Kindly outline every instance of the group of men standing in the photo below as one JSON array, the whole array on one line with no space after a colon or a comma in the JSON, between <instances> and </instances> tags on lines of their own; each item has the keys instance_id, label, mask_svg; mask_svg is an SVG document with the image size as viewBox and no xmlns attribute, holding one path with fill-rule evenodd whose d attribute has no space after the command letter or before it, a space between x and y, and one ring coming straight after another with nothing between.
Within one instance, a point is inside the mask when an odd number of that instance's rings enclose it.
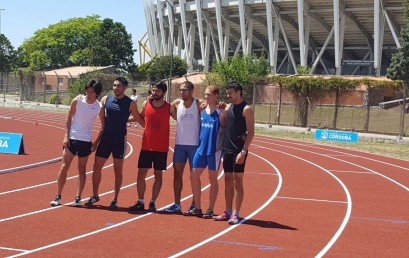
<instances>
[{"instance_id":1,"label":"group of men standing","mask_svg":"<svg viewBox=\"0 0 409 258\"><path fill-rule=\"evenodd\" d=\"M173 182L175 203L163 211L170 213L181 212L181 194L183 186L183 174L187 160L189 160L191 185L193 194L193 203L183 215L198 216L236 224L240 221L239 213L243 200L243 174L249 147L254 135L254 115L252 107L243 99L243 87L235 82L228 83L226 90L230 104L218 103L219 91L217 86L210 85L206 89L204 101L193 97L194 85L188 81L181 84L179 89L181 97L169 104L164 98L168 87L162 82L152 83L152 93L144 103L140 114L135 102L124 94L128 84L125 78L119 77L114 80L113 94L102 98L100 104L97 99L103 88L95 80L92 85L86 84L86 96L80 96L72 101L66 124L66 132L63 143L63 163L58 176L58 191L55 199L51 202L52 206L60 205L62 192L71 162L75 155L79 156L78 162L79 176L78 190L74 205L81 205L81 194L85 184L85 167L89 154L96 149L92 180L93 184L93 194L85 205L90 207L100 200L98 191L101 180L101 171L111 152L113 157L115 178L114 196L109 208L114 209L118 208L118 197L123 178L122 174L126 145L127 122L137 122L144 127L141 150L138 162L137 191L138 199L135 205L129 207L129 211L141 211L145 209L145 196L146 186L145 179L149 169L153 167L155 179L152 190L152 196L147 211L156 212L155 202L162 186L162 172L167 169L167 155L169 147L170 117L176 120L176 136L173 160L174 176ZM225 174L225 193L226 209L221 215L214 216L213 211L218 191L217 174L221 159L221 153L223 153L223 167ZM208 167L210 184L209 209L202 214L200 195L200 176L206 167ZM90 140L92 123L99 113L101 128L95 141ZM77 137L84 132L87 137Z\"/></svg>"}]
</instances>

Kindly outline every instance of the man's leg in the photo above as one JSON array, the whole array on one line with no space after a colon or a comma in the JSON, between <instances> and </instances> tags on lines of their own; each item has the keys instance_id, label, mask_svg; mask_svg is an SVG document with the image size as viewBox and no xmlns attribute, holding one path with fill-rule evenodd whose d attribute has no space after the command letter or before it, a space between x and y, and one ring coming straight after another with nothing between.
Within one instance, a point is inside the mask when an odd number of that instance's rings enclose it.
<instances>
[{"instance_id":1,"label":"man's leg","mask_svg":"<svg viewBox=\"0 0 409 258\"><path fill-rule=\"evenodd\" d=\"M62 192L63 189L66 182L67 174L69 168L75 155L73 155L66 147L63 151L62 159L62 163L58 176L58 185L57 194L61 196Z\"/></svg>"},{"instance_id":2,"label":"man's leg","mask_svg":"<svg viewBox=\"0 0 409 258\"><path fill-rule=\"evenodd\" d=\"M200 177L204 169L205 168L194 168L192 169L191 178L191 184L195 206L198 210L201 210L202 209L201 204L201 182Z\"/></svg>"},{"instance_id":3,"label":"man's leg","mask_svg":"<svg viewBox=\"0 0 409 258\"><path fill-rule=\"evenodd\" d=\"M89 156L85 156L87 157L78 157L78 171L79 175L78 180L78 185L77 196L81 198L82 194L86 181L86 166L88 159Z\"/></svg>"},{"instance_id":4,"label":"man's leg","mask_svg":"<svg viewBox=\"0 0 409 258\"><path fill-rule=\"evenodd\" d=\"M233 211L232 210L234 195L234 179L233 174L235 173L229 172L225 173L225 192L226 210L229 212Z\"/></svg>"},{"instance_id":5,"label":"man's leg","mask_svg":"<svg viewBox=\"0 0 409 258\"><path fill-rule=\"evenodd\" d=\"M93 174L92 178L93 188L93 195L95 196L99 196L98 191L99 193L99 187L101 180L101 172L104 165L107 159L108 158L104 158L96 156L95 155L95 160L93 168Z\"/></svg>"},{"instance_id":6,"label":"man's leg","mask_svg":"<svg viewBox=\"0 0 409 258\"><path fill-rule=\"evenodd\" d=\"M183 187L183 176L185 165L187 163L175 163L173 164L174 172L174 179L173 183L174 191L175 203L179 205L180 205L181 198L181 194Z\"/></svg>"},{"instance_id":7,"label":"man's leg","mask_svg":"<svg viewBox=\"0 0 409 258\"><path fill-rule=\"evenodd\" d=\"M234 185L236 196L235 206L235 210L237 213L239 212L243 201L244 195L244 190L243 183L244 173L234 173Z\"/></svg>"},{"instance_id":8,"label":"man's leg","mask_svg":"<svg viewBox=\"0 0 409 258\"><path fill-rule=\"evenodd\" d=\"M114 199L117 200L118 200L118 196L122 185L123 177L122 170L123 172L123 167L124 159L119 159L115 158L113 159L114 163L115 182L114 189Z\"/></svg>"},{"instance_id":9,"label":"man's leg","mask_svg":"<svg viewBox=\"0 0 409 258\"><path fill-rule=\"evenodd\" d=\"M217 177L218 174L217 171L213 170L209 170L208 172L209 172L210 189L209 198L209 209L214 210L215 203L217 198L219 187Z\"/></svg>"},{"instance_id":10,"label":"man's leg","mask_svg":"<svg viewBox=\"0 0 409 258\"><path fill-rule=\"evenodd\" d=\"M149 169L150 168L139 168L138 171L137 181L137 185L138 199L144 199L144 196L146 188L146 184L145 180L147 173Z\"/></svg>"},{"instance_id":11,"label":"man's leg","mask_svg":"<svg viewBox=\"0 0 409 258\"><path fill-rule=\"evenodd\" d=\"M163 171L161 170L156 170L155 168L154 172L155 180L152 189L152 200L155 202L160 192L162 185L162 179Z\"/></svg>"}]
</instances>

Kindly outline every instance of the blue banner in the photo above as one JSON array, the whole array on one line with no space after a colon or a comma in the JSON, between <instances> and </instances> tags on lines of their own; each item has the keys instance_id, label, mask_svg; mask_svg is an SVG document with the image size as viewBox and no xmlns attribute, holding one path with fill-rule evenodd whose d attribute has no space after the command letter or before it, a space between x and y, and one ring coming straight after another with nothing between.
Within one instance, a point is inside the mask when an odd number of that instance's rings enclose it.
<instances>
[{"instance_id":1,"label":"blue banner","mask_svg":"<svg viewBox=\"0 0 409 258\"><path fill-rule=\"evenodd\" d=\"M341 142L350 142L354 143L358 142L358 134L354 132L330 131L332 130L319 130L319 129L315 131L315 139L318 140L334 141Z\"/></svg>"},{"instance_id":2,"label":"blue banner","mask_svg":"<svg viewBox=\"0 0 409 258\"><path fill-rule=\"evenodd\" d=\"M0 153L17 154L24 154L23 134L13 133L0 132Z\"/></svg>"}]
</instances>

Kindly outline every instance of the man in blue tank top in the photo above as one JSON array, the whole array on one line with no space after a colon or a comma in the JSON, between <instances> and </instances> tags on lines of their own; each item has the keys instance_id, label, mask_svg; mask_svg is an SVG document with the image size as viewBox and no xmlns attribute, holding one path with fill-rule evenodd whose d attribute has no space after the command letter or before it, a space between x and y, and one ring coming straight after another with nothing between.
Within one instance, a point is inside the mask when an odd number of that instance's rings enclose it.
<instances>
[{"instance_id":1,"label":"man in blue tank top","mask_svg":"<svg viewBox=\"0 0 409 258\"><path fill-rule=\"evenodd\" d=\"M244 196L243 181L245 164L248 153L248 149L254 136L254 112L252 108L244 99L242 95L243 89L239 83L235 82L230 82L227 86L227 96L231 104L226 108L227 116L227 123L224 137L223 160L223 166L225 174L225 188L226 210L215 219L218 221L228 221L229 224L235 224L239 223L239 213ZM235 196L236 198L234 212L233 209L233 200Z\"/></svg>"},{"instance_id":2,"label":"man in blue tank top","mask_svg":"<svg viewBox=\"0 0 409 258\"><path fill-rule=\"evenodd\" d=\"M103 97L101 101L102 108L101 109L105 116L105 125L101 139L96 150L92 181L93 183L93 195L86 204L87 207L91 207L95 203L100 200L98 192L101 179L101 172L104 165L109 156L112 154L113 158L115 178L114 197L110 204L109 208L114 209L118 208L117 202L123 178L122 174L124 158L126 149L126 138L127 130L126 126L130 114L132 114L134 119L144 126L144 121L138 110L136 103L124 94L128 84L126 79L122 77L119 77L115 79L113 86L113 95Z\"/></svg>"}]
</instances>

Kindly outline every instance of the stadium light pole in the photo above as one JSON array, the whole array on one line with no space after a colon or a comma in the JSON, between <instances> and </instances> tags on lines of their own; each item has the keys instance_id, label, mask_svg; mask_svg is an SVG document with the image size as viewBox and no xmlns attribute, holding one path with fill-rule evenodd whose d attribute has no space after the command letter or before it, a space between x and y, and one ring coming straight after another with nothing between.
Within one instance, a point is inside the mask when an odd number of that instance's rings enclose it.
<instances>
[{"instance_id":1,"label":"stadium light pole","mask_svg":"<svg viewBox=\"0 0 409 258\"><path fill-rule=\"evenodd\" d=\"M2 11L5 11L5 9L0 9L0 34L2 34L1 31L1 15Z\"/></svg>"},{"instance_id":2,"label":"stadium light pole","mask_svg":"<svg viewBox=\"0 0 409 258\"><path fill-rule=\"evenodd\" d=\"M173 50L174 52L173 45L173 37L174 33L172 35L170 51L170 67L169 71L168 90L168 100L170 103L171 99L171 92L172 84L171 86L172 78L173 60ZM172 13L173 33L175 28L175 18L173 6L168 0L165 0L168 5L170 6ZM170 29L170 26L169 27Z\"/></svg>"}]
</instances>

